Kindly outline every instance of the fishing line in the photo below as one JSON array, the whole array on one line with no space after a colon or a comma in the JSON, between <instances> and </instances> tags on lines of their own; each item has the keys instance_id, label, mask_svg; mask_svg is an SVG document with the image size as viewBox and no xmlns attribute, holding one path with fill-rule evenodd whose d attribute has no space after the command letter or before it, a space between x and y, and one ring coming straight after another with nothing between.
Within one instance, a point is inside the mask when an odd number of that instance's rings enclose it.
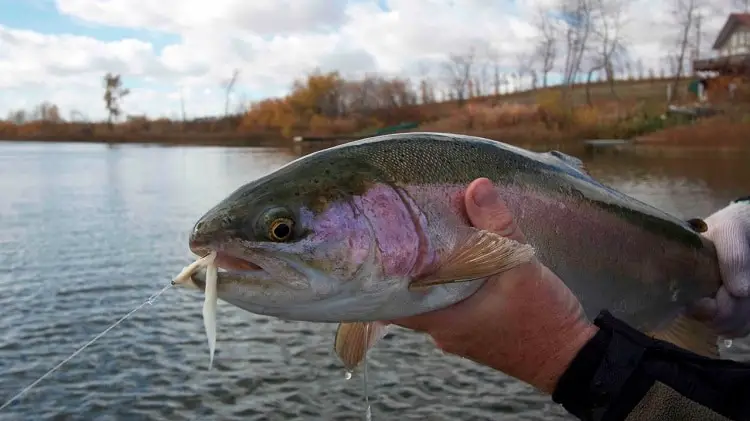
<instances>
[{"instance_id":1,"label":"fishing line","mask_svg":"<svg viewBox=\"0 0 750 421\"><path fill-rule=\"evenodd\" d=\"M52 374L110 331L116 327L146 305L152 304L154 300L174 285L170 283L161 290L151 296L141 304L123 316L103 331L86 343L80 347L69 356L52 368L0 406L0 411L7 407L12 403L35 387L38 384L47 377Z\"/></svg>"}]
</instances>

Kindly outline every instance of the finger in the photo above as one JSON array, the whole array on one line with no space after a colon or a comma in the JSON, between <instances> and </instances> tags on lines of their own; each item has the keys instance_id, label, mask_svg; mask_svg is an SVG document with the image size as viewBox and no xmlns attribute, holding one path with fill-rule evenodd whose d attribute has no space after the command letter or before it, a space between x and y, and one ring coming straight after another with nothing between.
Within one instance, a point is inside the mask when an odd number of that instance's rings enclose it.
<instances>
[{"instance_id":1,"label":"finger","mask_svg":"<svg viewBox=\"0 0 750 421\"><path fill-rule=\"evenodd\" d=\"M717 306L718 311L713 323L716 328L718 333L731 338L741 337L747 335L750 324L750 299L738 299L730 294L725 288L721 288L716 296Z\"/></svg>"},{"instance_id":2,"label":"finger","mask_svg":"<svg viewBox=\"0 0 750 421\"><path fill-rule=\"evenodd\" d=\"M511 211L501 199L496 189L488 178L480 178L473 181L469 186L466 193L466 207L467 213L471 222L475 227L487 230L521 242L526 242L525 237L516 223Z\"/></svg>"},{"instance_id":3,"label":"finger","mask_svg":"<svg viewBox=\"0 0 750 421\"><path fill-rule=\"evenodd\" d=\"M692 305L688 307L688 314L697 320L705 322L709 322L715 319L718 312L718 304L714 298L703 298Z\"/></svg>"}]
</instances>

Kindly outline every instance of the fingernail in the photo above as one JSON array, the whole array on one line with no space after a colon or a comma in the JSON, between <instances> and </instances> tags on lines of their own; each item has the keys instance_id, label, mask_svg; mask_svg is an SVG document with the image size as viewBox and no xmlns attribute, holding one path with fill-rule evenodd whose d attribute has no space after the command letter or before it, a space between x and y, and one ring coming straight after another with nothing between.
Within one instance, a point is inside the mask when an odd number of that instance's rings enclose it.
<instances>
[{"instance_id":1,"label":"fingernail","mask_svg":"<svg viewBox=\"0 0 750 421\"><path fill-rule=\"evenodd\" d=\"M473 200L475 204L479 207L487 207L493 205L498 202L498 195L494 187L490 182L484 182L477 186L474 192Z\"/></svg>"}]
</instances>

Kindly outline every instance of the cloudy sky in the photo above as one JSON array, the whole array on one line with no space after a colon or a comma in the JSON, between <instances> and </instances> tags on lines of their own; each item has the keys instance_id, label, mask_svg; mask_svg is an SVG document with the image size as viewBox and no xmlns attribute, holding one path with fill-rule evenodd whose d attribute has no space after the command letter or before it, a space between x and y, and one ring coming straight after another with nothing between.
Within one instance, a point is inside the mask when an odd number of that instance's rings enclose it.
<instances>
[{"instance_id":1,"label":"cloudy sky","mask_svg":"<svg viewBox=\"0 0 750 421\"><path fill-rule=\"evenodd\" d=\"M501 63L509 71L534 41L536 10L548 0L145 0L0 0L0 119L11 109L30 108L44 100L58 104L66 118L73 109L92 119L104 118L102 76L107 72L121 73L126 86L133 91L122 106L127 114L175 117L180 113L180 98L182 94L188 116L223 113L222 83L237 68L241 70L234 101L249 100L285 94L293 79L317 67L354 76L374 71L415 76L426 73L438 79L444 71L438 64L425 67L424 63L441 63L451 53L465 53L472 45L495 50ZM649 66L660 66L677 33L670 10L678 0L629 0L624 32L630 55L641 59ZM710 0L719 13L704 19L705 49L709 49L719 27L723 24L732 0Z\"/></svg>"}]
</instances>

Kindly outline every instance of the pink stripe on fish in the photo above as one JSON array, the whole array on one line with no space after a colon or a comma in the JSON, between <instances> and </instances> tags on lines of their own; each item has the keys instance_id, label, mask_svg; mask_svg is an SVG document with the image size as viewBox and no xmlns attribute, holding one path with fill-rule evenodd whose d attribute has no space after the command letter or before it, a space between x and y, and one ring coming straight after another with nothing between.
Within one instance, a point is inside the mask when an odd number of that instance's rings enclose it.
<instances>
[{"instance_id":1,"label":"pink stripe on fish","mask_svg":"<svg viewBox=\"0 0 750 421\"><path fill-rule=\"evenodd\" d=\"M363 214L370 224L374 233L385 277L402 276L410 274L414 268L422 251L420 247L420 230L423 228L416 225L411 210L393 187L383 184L377 184L366 191L365 195L355 197L353 201L355 205Z\"/></svg>"}]
</instances>

